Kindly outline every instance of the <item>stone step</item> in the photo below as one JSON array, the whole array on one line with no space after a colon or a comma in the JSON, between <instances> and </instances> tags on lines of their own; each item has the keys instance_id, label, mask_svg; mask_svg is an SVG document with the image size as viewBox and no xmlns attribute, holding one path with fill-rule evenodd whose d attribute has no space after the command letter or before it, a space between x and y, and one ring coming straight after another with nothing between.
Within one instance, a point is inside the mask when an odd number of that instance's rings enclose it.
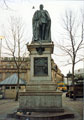
<instances>
[{"instance_id":1,"label":"stone step","mask_svg":"<svg viewBox=\"0 0 84 120\"><path fill-rule=\"evenodd\" d=\"M39 84L37 85L41 84L46 85L44 84L49 85L56 85L56 83L54 81L50 80L48 80L44 79L46 80L41 79L43 80L38 79L40 80L30 80L28 83L28 85L35 85Z\"/></svg>"},{"instance_id":2,"label":"stone step","mask_svg":"<svg viewBox=\"0 0 84 120\"><path fill-rule=\"evenodd\" d=\"M58 96L62 95L63 92L59 91L60 92L54 91L43 91L39 90L41 91L31 91L23 92L19 92L19 96Z\"/></svg>"},{"instance_id":3,"label":"stone step","mask_svg":"<svg viewBox=\"0 0 84 120\"><path fill-rule=\"evenodd\" d=\"M63 112L57 112L59 113L55 112L28 112L27 114L19 113L19 115L17 111L17 113L13 113L8 115L8 118L17 118L18 120L22 120L26 119L31 120L63 120L61 119L66 120L74 120L74 113L73 113L69 111L65 111Z\"/></svg>"},{"instance_id":4,"label":"stone step","mask_svg":"<svg viewBox=\"0 0 84 120\"><path fill-rule=\"evenodd\" d=\"M57 87L56 84L30 84L26 86L26 91L35 91L39 90L46 91L56 91Z\"/></svg>"},{"instance_id":5,"label":"stone step","mask_svg":"<svg viewBox=\"0 0 84 120\"><path fill-rule=\"evenodd\" d=\"M54 108L43 108L39 109L39 108L32 109L26 108L16 110L19 112L25 112L23 113L30 112L50 112L54 113L52 112L59 113L64 112L64 109L62 108L56 108L52 107Z\"/></svg>"}]
</instances>

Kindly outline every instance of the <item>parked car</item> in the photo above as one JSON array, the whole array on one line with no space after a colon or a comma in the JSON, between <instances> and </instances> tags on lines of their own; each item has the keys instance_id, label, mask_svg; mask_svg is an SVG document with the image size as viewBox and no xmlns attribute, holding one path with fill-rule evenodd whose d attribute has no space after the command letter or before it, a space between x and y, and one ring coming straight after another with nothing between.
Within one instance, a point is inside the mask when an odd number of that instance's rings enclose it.
<instances>
[{"instance_id":1,"label":"parked car","mask_svg":"<svg viewBox=\"0 0 84 120\"><path fill-rule=\"evenodd\" d=\"M65 92L67 91L67 88L65 84L63 83L65 82L61 82L57 83L57 89L62 91Z\"/></svg>"}]
</instances>

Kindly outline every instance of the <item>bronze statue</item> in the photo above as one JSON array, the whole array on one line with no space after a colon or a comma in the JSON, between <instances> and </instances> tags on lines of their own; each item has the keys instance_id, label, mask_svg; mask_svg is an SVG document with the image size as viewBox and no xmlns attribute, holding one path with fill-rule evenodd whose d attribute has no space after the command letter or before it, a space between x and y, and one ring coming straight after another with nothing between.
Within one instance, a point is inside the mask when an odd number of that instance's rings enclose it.
<instances>
[{"instance_id":1,"label":"bronze statue","mask_svg":"<svg viewBox=\"0 0 84 120\"><path fill-rule=\"evenodd\" d=\"M33 41L45 41L43 42L47 41L50 42L51 40L51 21L48 11L44 10L43 11L43 6L41 3L40 8L40 10L38 10L34 13L33 18Z\"/></svg>"}]
</instances>

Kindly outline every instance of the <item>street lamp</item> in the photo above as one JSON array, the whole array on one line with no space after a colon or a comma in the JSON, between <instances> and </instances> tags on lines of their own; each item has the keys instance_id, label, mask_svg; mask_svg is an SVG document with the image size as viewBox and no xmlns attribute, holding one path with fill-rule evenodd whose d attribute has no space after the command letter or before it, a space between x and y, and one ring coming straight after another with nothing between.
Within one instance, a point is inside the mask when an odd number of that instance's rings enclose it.
<instances>
[{"instance_id":1,"label":"street lamp","mask_svg":"<svg viewBox=\"0 0 84 120\"><path fill-rule=\"evenodd\" d=\"M0 36L0 63L1 61L1 53L2 43L2 39L4 39L4 36Z\"/></svg>"},{"instance_id":2,"label":"street lamp","mask_svg":"<svg viewBox=\"0 0 84 120\"><path fill-rule=\"evenodd\" d=\"M67 88L69 91L69 87L72 83L72 78L71 80L72 77L72 75L69 70L69 73L67 75Z\"/></svg>"}]
</instances>

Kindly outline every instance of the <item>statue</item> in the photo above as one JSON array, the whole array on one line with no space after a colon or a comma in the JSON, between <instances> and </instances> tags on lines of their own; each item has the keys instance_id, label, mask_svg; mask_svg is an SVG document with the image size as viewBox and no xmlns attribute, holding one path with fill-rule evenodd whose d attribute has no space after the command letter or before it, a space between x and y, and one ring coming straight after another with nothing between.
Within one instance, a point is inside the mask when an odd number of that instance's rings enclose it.
<instances>
[{"instance_id":1,"label":"statue","mask_svg":"<svg viewBox=\"0 0 84 120\"><path fill-rule=\"evenodd\" d=\"M41 3L40 7L40 10L38 10L34 13L33 18L33 41L45 41L43 42L48 41L46 42L51 42L51 21L48 11L44 10L43 9L43 5Z\"/></svg>"}]
</instances>

